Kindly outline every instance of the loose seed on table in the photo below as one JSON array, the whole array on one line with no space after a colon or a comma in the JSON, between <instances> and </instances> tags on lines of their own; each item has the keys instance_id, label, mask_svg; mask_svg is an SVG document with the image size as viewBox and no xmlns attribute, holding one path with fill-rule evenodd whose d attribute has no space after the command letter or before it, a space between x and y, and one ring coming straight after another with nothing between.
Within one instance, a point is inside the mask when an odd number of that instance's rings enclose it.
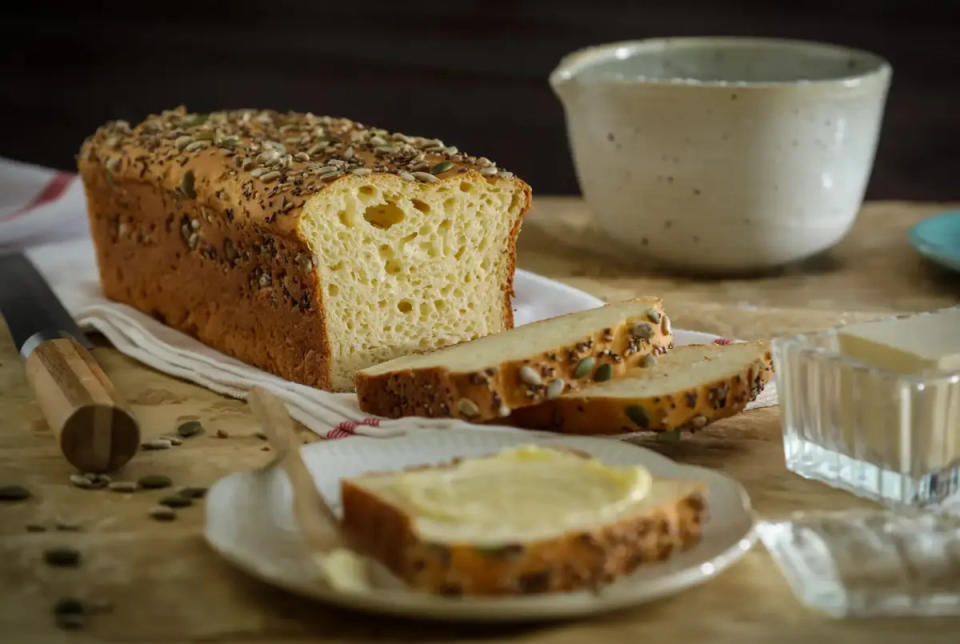
<instances>
[{"instance_id":1,"label":"loose seed on table","mask_svg":"<svg viewBox=\"0 0 960 644\"><path fill-rule=\"evenodd\" d=\"M176 517L176 513L173 508L163 505L159 505L150 508L148 512L149 516L157 520L164 521L173 521Z\"/></svg>"},{"instance_id":2,"label":"loose seed on table","mask_svg":"<svg viewBox=\"0 0 960 644\"><path fill-rule=\"evenodd\" d=\"M30 492L25 487L18 485L4 485L0 487L0 501L17 501L26 499L31 496Z\"/></svg>"},{"instance_id":3,"label":"loose seed on table","mask_svg":"<svg viewBox=\"0 0 960 644\"><path fill-rule=\"evenodd\" d=\"M94 487L93 483L88 479L84 476L79 474L72 474L69 478L70 483L79 488L86 489L90 489Z\"/></svg>"},{"instance_id":4,"label":"loose seed on table","mask_svg":"<svg viewBox=\"0 0 960 644\"><path fill-rule=\"evenodd\" d=\"M177 493L178 495L193 499L197 498L201 498L205 496L208 488L202 487L185 487L180 489Z\"/></svg>"},{"instance_id":5,"label":"loose seed on table","mask_svg":"<svg viewBox=\"0 0 960 644\"><path fill-rule=\"evenodd\" d=\"M168 487L172 484L172 480L168 477L163 475L148 475L140 478L137 482L139 486L148 489L156 489Z\"/></svg>"},{"instance_id":6,"label":"loose seed on table","mask_svg":"<svg viewBox=\"0 0 960 644\"><path fill-rule=\"evenodd\" d=\"M255 436L259 439L263 440L267 440L267 437L265 433L259 431L255 433Z\"/></svg>"},{"instance_id":7,"label":"loose seed on table","mask_svg":"<svg viewBox=\"0 0 960 644\"><path fill-rule=\"evenodd\" d=\"M48 528L44 525L39 523L29 523L25 525L27 532L45 532Z\"/></svg>"},{"instance_id":8,"label":"loose seed on table","mask_svg":"<svg viewBox=\"0 0 960 644\"><path fill-rule=\"evenodd\" d=\"M229 434L224 430L220 429L218 429L215 434L216 438L223 439L228 438Z\"/></svg>"},{"instance_id":9,"label":"loose seed on table","mask_svg":"<svg viewBox=\"0 0 960 644\"><path fill-rule=\"evenodd\" d=\"M79 565L81 557L80 552L75 549L70 547L63 546L48 549L44 551L44 559L46 563L52 566L63 567L75 567Z\"/></svg>"},{"instance_id":10,"label":"loose seed on table","mask_svg":"<svg viewBox=\"0 0 960 644\"><path fill-rule=\"evenodd\" d=\"M172 442L167 439L154 439L144 442L142 445L143 448L149 450L157 450L168 449L172 446Z\"/></svg>"},{"instance_id":11,"label":"loose seed on table","mask_svg":"<svg viewBox=\"0 0 960 644\"><path fill-rule=\"evenodd\" d=\"M271 449L269 445L264 445L261 447L261 451L270 451L270 449Z\"/></svg>"},{"instance_id":12,"label":"loose seed on table","mask_svg":"<svg viewBox=\"0 0 960 644\"><path fill-rule=\"evenodd\" d=\"M82 526L82 520L65 517L57 517L55 521L55 526L58 531L79 531Z\"/></svg>"},{"instance_id":13,"label":"loose seed on table","mask_svg":"<svg viewBox=\"0 0 960 644\"><path fill-rule=\"evenodd\" d=\"M77 629L81 628L85 625L87 612L87 608L84 603L77 599L68 597L59 599L54 605L53 610L57 626L64 629Z\"/></svg>"},{"instance_id":14,"label":"loose seed on table","mask_svg":"<svg viewBox=\"0 0 960 644\"><path fill-rule=\"evenodd\" d=\"M203 429L202 424L196 420L183 423L177 427L177 433L184 438L188 438L199 434Z\"/></svg>"},{"instance_id":15,"label":"loose seed on table","mask_svg":"<svg viewBox=\"0 0 960 644\"><path fill-rule=\"evenodd\" d=\"M192 505L191 499L187 497L179 495L172 495L158 500L159 505L166 506L172 508L180 508Z\"/></svg>"},{"instance_id":16,"label":"loose seed on table","mask_svg":"<svg viewBox=\"0 0 960 644\"><path fill-rule=\"evenodd\" d=\"M138 488L138 483L131 481L117 481L109 484L108 487L111 491L128 493L131 492L135 492Z\"/></svg>"}]
</instances>

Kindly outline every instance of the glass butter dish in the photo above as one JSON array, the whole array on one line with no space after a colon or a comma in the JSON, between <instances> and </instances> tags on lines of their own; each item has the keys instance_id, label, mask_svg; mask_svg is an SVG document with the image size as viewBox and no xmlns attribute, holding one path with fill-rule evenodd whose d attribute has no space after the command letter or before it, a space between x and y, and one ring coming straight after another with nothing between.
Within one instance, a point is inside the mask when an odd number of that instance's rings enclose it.
<instances>
[{"instance_id":1,"label":"glass butter dish","mask_svg":"<svg viewBox=\"0 0 960 644\"><path fill-rule=\"evenodd\" d=\"M917 373L900 373L851 358L840 351L843 327L774 339L773 356L782 416L786 465L791 471L871 499L895 505L938 506L960 491L960 371L927 370ZM960 334L959 328L947 330L947 334Z\"/></svg>"}]
</instances>

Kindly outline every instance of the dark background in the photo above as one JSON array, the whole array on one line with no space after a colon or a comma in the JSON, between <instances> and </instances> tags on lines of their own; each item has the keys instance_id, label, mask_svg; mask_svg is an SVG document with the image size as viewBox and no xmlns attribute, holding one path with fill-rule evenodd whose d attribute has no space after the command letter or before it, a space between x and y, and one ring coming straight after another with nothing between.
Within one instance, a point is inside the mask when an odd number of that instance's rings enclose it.
<instances>
[{"instance_id":1,"label":"dark background","mask_svg":"<svg viewBox=\"0 0 960 644\"><path fill-rule=\"evenodd\" d=\"M106 119L123 118L135 123L148 113L183 103L197 112L224 107L270 107L346 116L393 130L438 137L472 153L489 156L526 179L539 194L578 192L567 148L562 112L545 79L562 54L586 45L616 40L675 35L766 35L829 41L876 51L892 61L894 77L869 198L960 199L960 2L855 0L773 2L706 0L677 0L670 2L614 2L602 0L539 2L458 2L235 0L231 2L71 3L68 9L44 2L6 3L0 28L0 155L62 168L72 167L74 153L82 139Z\"/></svg>"}]
</instances>

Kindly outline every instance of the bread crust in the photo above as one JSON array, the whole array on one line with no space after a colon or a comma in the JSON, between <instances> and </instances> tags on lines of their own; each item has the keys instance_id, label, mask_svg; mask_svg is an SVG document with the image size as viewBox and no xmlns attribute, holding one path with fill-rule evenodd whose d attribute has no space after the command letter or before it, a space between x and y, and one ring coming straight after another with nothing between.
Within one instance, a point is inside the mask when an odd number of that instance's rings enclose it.
<instances>
[{"instance_id":1,"label":"bread crust","mask_svg":"<svg viewBox=\"0 0 960 644\"><path fill-rule=\"evenodd\" d=\"M550 430L563 433L593 435L646 431L661 432L675 430L697 431L712 422L740 413L749 402L755 399L772 376L771 352L767 351L762 357L753 361L739 373L656 397L636 398L579 395L573 394L514 411L503 423L519 427Z\"/></svg>"},{"instance_id":2,"label":"bread crust","mask_svg":"<svg viewBox=\"0 0 960 644\"><path fill-rule=\"evenodd\" d=\"M536 404L548 399L549 383L556 379L562 380L565 388L574 389L594 382L600 368L609 369L609 378L615 378L627 369L639 365L648 354L662 355L673 346L669 320L663 312L662 301L658 298L640 299L658 312L658 321L652 325L653 333L649 339L638 342L630 330L636 323L649 321L643 314L632 317L610 328L597 330L588 336L575 338L549 350L473 371L452 371L445 367L397 370L375 375L359 371L356 376L356 387L360 408L365 412L393 418L405 416L444 417L458 418L473 422L483 422L507 417L512 410ZM520 372L526 366L532 367L539 375L542 384L533 386L524 382ZM578 376L577 367L586 358L594 358L594 366Z\"/></svg>"},{"instance_id":3,"label":"bread crust","mask_svg":"<svg viewBox=\"0 0 960 644\"><path fill-rule=\"evenodd\" d=\"M349 480L342 480L341 487L344 516L342 526L352 543L381 562L413 588L443 595L499 595L567 591L596 587L613 581L641 565L664 560L673 553L690 547L699 541L706 512L702 487L690 494L640 516L627 518L589 530L569 533L551 539L486 548L467 543L440 544L424 541L416 534L412 520L398 509Z\"/></svg>"},{"instance_id":4,"label":"bread crust","mask_svg":"<svg viewBox=\"0 0 960 644\"><path fill-rule=\"evenodd\" d=\"M322 286L313 267L313 253L300 228L305 202L340 182L361 180L348 172L333 179L307 174L300 184L254 175L256 168L245 168L234 148L219 146L213 139L199 149L183 146L176 135L187 130L165 130L191 116L181 109L147 119L136 128L110 123L85 142L77 159L86 194L90 224L103 289L107 297L129 305L229 355L290 380L325 389L331 388L330 345L338 339L328 337ZM512 327L511 294L517 235L530 202L530 188L518 178L484 175L475 158L435 150L424 153L424 164L451 158L450 169L437 173L438 183L464 180L510 183L521 196L525 205L513 228L506 250L510 270L499 288L504 292L503 327ZM380 169L361 179L376 186L380 176L404 171L400 164L358 144L350 156ZM313 154L310 163L316 165L341 158L345 143ZM288 159L284 172L304 169L308 162ZM253 130L238 140L259 145L258 134ZM291 121L308 117L259 112Z\"/></svg>"}]
</instances>

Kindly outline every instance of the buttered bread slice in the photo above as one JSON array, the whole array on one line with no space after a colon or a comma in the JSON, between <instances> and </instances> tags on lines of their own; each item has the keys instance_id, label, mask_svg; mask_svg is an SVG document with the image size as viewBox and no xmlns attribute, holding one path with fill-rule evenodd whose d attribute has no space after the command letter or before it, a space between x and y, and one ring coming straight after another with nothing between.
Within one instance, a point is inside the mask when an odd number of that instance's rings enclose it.
<instances>
[{"instance_id":1,"label":"buttered bread slice","mask_svg":"<svg viewBox=\"0 0 960 644\"><path fill-rule=\"evenodd\" d=\"M656 362L656 357L672 347L671 327L659 298L638 298L581 312L553 318L436 351L402 357L357 372L356 386L360 407L363 411L387 417L416 416L461 418L476 422L505 417L514 409L557 398L564 393L591 383L610 380L631 367Z\"/></svg>"},{"instance_id":2,"label":"buttered bread slice","mask_svg":"<svg viewBox=\"0 0 960 644\"><path fill-rule=\"evenodd\" d=\"M618 380L597 384L537 405L515 410L503 423L517 426L581 434L606 434L639 431L697 430L714 421L737 414L758 395L773 373L769 346L764 341L723 345L692 345L677 348L662 357L652 367L631 370Z\"/></svg>"},{"instance_id":3,"label":"buttered bread slice","mask_svg":"<svg viewBox=\"0 0 960 644\"><path fill-rule=\"evenodd\" d=\"M704 513L703 484L695 481L654 478L641 466L613 467L577 452L531 445L507 449L496 454L394 473L373 474L342 481L343 529L355 546L377 559L415 589L449 595L492 595L573 590L609 582L645 563L658 561L699 541Z\"/></svg>"}]
</instances>

